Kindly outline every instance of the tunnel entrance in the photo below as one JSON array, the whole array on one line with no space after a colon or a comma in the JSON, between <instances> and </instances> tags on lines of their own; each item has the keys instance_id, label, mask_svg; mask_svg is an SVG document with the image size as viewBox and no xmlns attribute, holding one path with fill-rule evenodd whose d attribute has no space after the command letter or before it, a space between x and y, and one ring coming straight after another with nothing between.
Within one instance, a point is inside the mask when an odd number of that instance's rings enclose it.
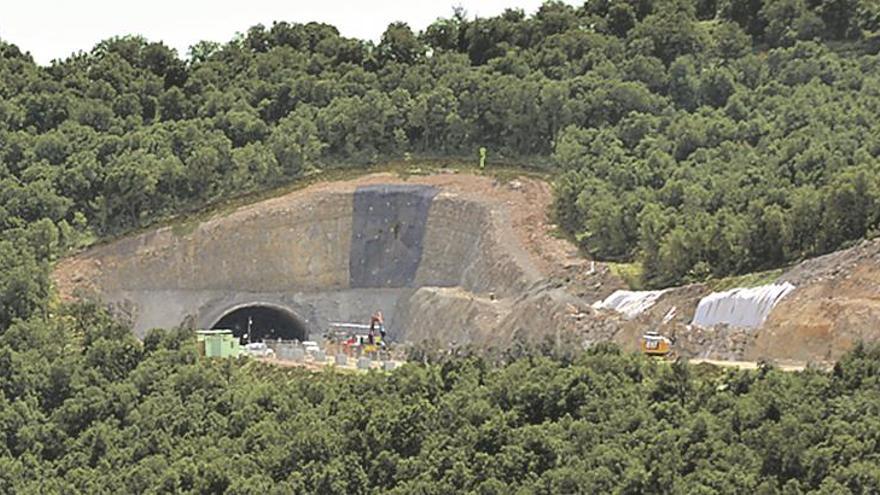
<instances>
[{"instance_id":1,"label":"tunnel entrance","mask_svg":"<svg viewBox=\"0 0 880 495\"><path fill-rule=\"evenodd\" d=\"M245 343L247 333L250 326L250 342L258 342L269 339L296 340L302 341L307 339L308 333L306 326L295 314L282 308L264 305L250 305L237 308L225 314L213 325L211 329L226 329L230 330Z\"/></svg>"}]
</instances>

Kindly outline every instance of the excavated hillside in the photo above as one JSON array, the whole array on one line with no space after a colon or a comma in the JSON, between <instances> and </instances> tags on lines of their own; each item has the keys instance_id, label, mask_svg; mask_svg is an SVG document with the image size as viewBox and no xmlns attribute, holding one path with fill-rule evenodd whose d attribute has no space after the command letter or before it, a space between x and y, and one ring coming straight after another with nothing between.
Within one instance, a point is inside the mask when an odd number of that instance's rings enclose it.
<instances>
[{"instance_id":1,"label":"excavated hillside","mask_svg":"<svg viewBox=\"0 0 880 495\"><path fill-rule=\"evenodd\" d=\"M321 183L205 220L190 228L164 227L101 245L59 262L53 276L62 298L87 297L105 301L142 336L150 328L184 325L196 328L262 326L266 336L283 325L293 333L278 335L303 339L324 333L333 322L367 322L372 313L381 309L392 339L503 347L518 337L535 343L549 338L579 346L610 339L634 350L641 332L654 329L675 337L678 354L723 359L832 360L860 339L877 340L880 327L880 242L867 242L855 248L805 262L779 278L797 288L777 303L762 327L747 329L719 325L706 328L691 324L699 301L710 292L701 284L667 290L642 312L630 316L591 306L625 285L606 266L583 259L573 245L555 235L546 215L553 197L548 183L524 176L507 182L484 176L450 173L405 178L383 172L348 181Z\"/></svg>"},{"instance_id":2,"label":"excavated hillside","mask_svg":"<svg viewBox=\"0 0 880 495\"><path fill-rule=\"evenodd\" d=\"M517 330L542 334L543 328L524 328L509 319L518 305L540 300L548 280L582 272L586 263L570 244L553 236L545 214L552 196L549 186L541 180L522 178L504 183L488 177L450 174L404 179L392 174L373 174L356 180L320 184L206 220L191 229L165 227L99 246L60 262L53 275L62 297L95 297L111 305L118 314L129 319L138 336L150 328L184 325L207 329L237 310L249 307L272 308L289 315L303 337L323 333L331 322L366 322L375 310L381 310L392 337L413 341L430 338L461 343L482 343ZM592 286L603 291L615 284L595 278Z\"/></svg>"},{"instance_id":3,"label":"excavated hillside","mask_svg":"<svg viewBox=\"0 0 880 495\"><path fill-rule=\"evenodd\" d=\"M823 359L829 361L837 359L859 341L874 342L880 340L880 239L874 239L850 248L806 261L786 272L781 278L799 288L778 304L763 327L747 357L763 355L786 355L792 359L805 360Z\"/></svg>"},{"instance_id":4,"label":"excavated hillside","mask_svg":"<svg viewBox=\"0 0 880 495\"><path fill-rule=\"evenodd\" d=\"M780 287L784 284L791 284L793 289L777 300L761 325L754 328L725 325L701 326L693 323L698 304L713 293L707 285L699 284L671 288L662 293L650 307L629 318L611 311L603 311L606 316L620 319L618 332L613 338L632 350L636 349L638 336L646 330L656 330L675 339L675 348L679 354L692 357L755 361L763 359L803 363L807 362L828 363L838 359L860 341L868 343L880 341L880 239L865 240L857 246L802 262L788 269L767 287ZM731 313L748 310L740 300L729 308Z\"/></svg>"}]
</instances>

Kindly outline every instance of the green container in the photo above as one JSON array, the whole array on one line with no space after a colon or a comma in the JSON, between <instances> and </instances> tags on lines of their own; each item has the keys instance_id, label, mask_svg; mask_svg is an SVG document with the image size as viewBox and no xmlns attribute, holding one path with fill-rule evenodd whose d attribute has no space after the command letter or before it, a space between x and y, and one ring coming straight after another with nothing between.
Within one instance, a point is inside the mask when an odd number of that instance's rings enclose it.
<instances>
[{"instance_id":1,"label":"green container","mask_svg":"<svg viewBox=\"0 0 880 495\"><path fill-rule=\"evenodd\" d=\"M221 358L238 357L242 352L238 338L234 336L231 330L221 329L215 329L211 330L196 330L197 340L200 344L198 349L203 350L204 356L210 358Z\"/></svg>"}]
</instances>

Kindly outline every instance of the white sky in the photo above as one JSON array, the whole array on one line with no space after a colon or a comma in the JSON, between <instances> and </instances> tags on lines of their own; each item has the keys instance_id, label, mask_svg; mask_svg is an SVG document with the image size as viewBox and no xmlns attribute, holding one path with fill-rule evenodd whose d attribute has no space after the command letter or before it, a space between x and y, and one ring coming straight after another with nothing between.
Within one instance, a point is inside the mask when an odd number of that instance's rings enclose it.
<instances>
[{"instance_id":1,"label":"white sky","mask_svg":"<svg viewBox=\"0 0 880 495\"><path fill-rule=\"evenodd\" d=\"M344 36L377 41L390 22L405 21L416 31L422 30L437 18L452 16L453 5L463 6L470 17L477 15L484 17L499 14L506 8L522 8L528 14L534 13L542 2L538 0L385 0L360 1L326 0L299 1L265 0L0 0L0 38L31 54L39 64L48 64L52 59L65 58L76 51L90 51L98 41L117 35L140 34L152 41L163 41L185 58L189 47L200 40L224 42L231 40L236 32L245 32L250 26L261 23L268 27L274 21L300 22L319 21L335 25Z\"/></svg>"}]
</instances>

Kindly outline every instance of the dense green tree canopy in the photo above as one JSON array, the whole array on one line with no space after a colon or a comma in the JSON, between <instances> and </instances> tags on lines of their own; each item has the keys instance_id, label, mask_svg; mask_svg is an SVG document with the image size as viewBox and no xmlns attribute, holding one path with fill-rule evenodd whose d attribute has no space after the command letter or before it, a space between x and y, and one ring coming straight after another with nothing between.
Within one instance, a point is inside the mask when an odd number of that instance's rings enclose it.
<instances>
[{"instance_id":1,"label":"dense green tree canopy","mask_svg":"<svg viewBox=\"0 0 880 495\"><path fill-rule=\"evenodd\" d=\"M141 343L93 307L72 307L47 322L18 322L0 336L0 489L5 493L437 493L584 493L876 493L880 488L880 400L880 348L857 348L832 370L785 373L766 366L758 371L731 371L654 361L604 345L574 356L544 356L528 353L498 361L466 356L446 357L433 364L409 364L389 374L314 373L234 360L199 360L192 335L182 331L154 331Z\"/></svg>"}]
</instances>

